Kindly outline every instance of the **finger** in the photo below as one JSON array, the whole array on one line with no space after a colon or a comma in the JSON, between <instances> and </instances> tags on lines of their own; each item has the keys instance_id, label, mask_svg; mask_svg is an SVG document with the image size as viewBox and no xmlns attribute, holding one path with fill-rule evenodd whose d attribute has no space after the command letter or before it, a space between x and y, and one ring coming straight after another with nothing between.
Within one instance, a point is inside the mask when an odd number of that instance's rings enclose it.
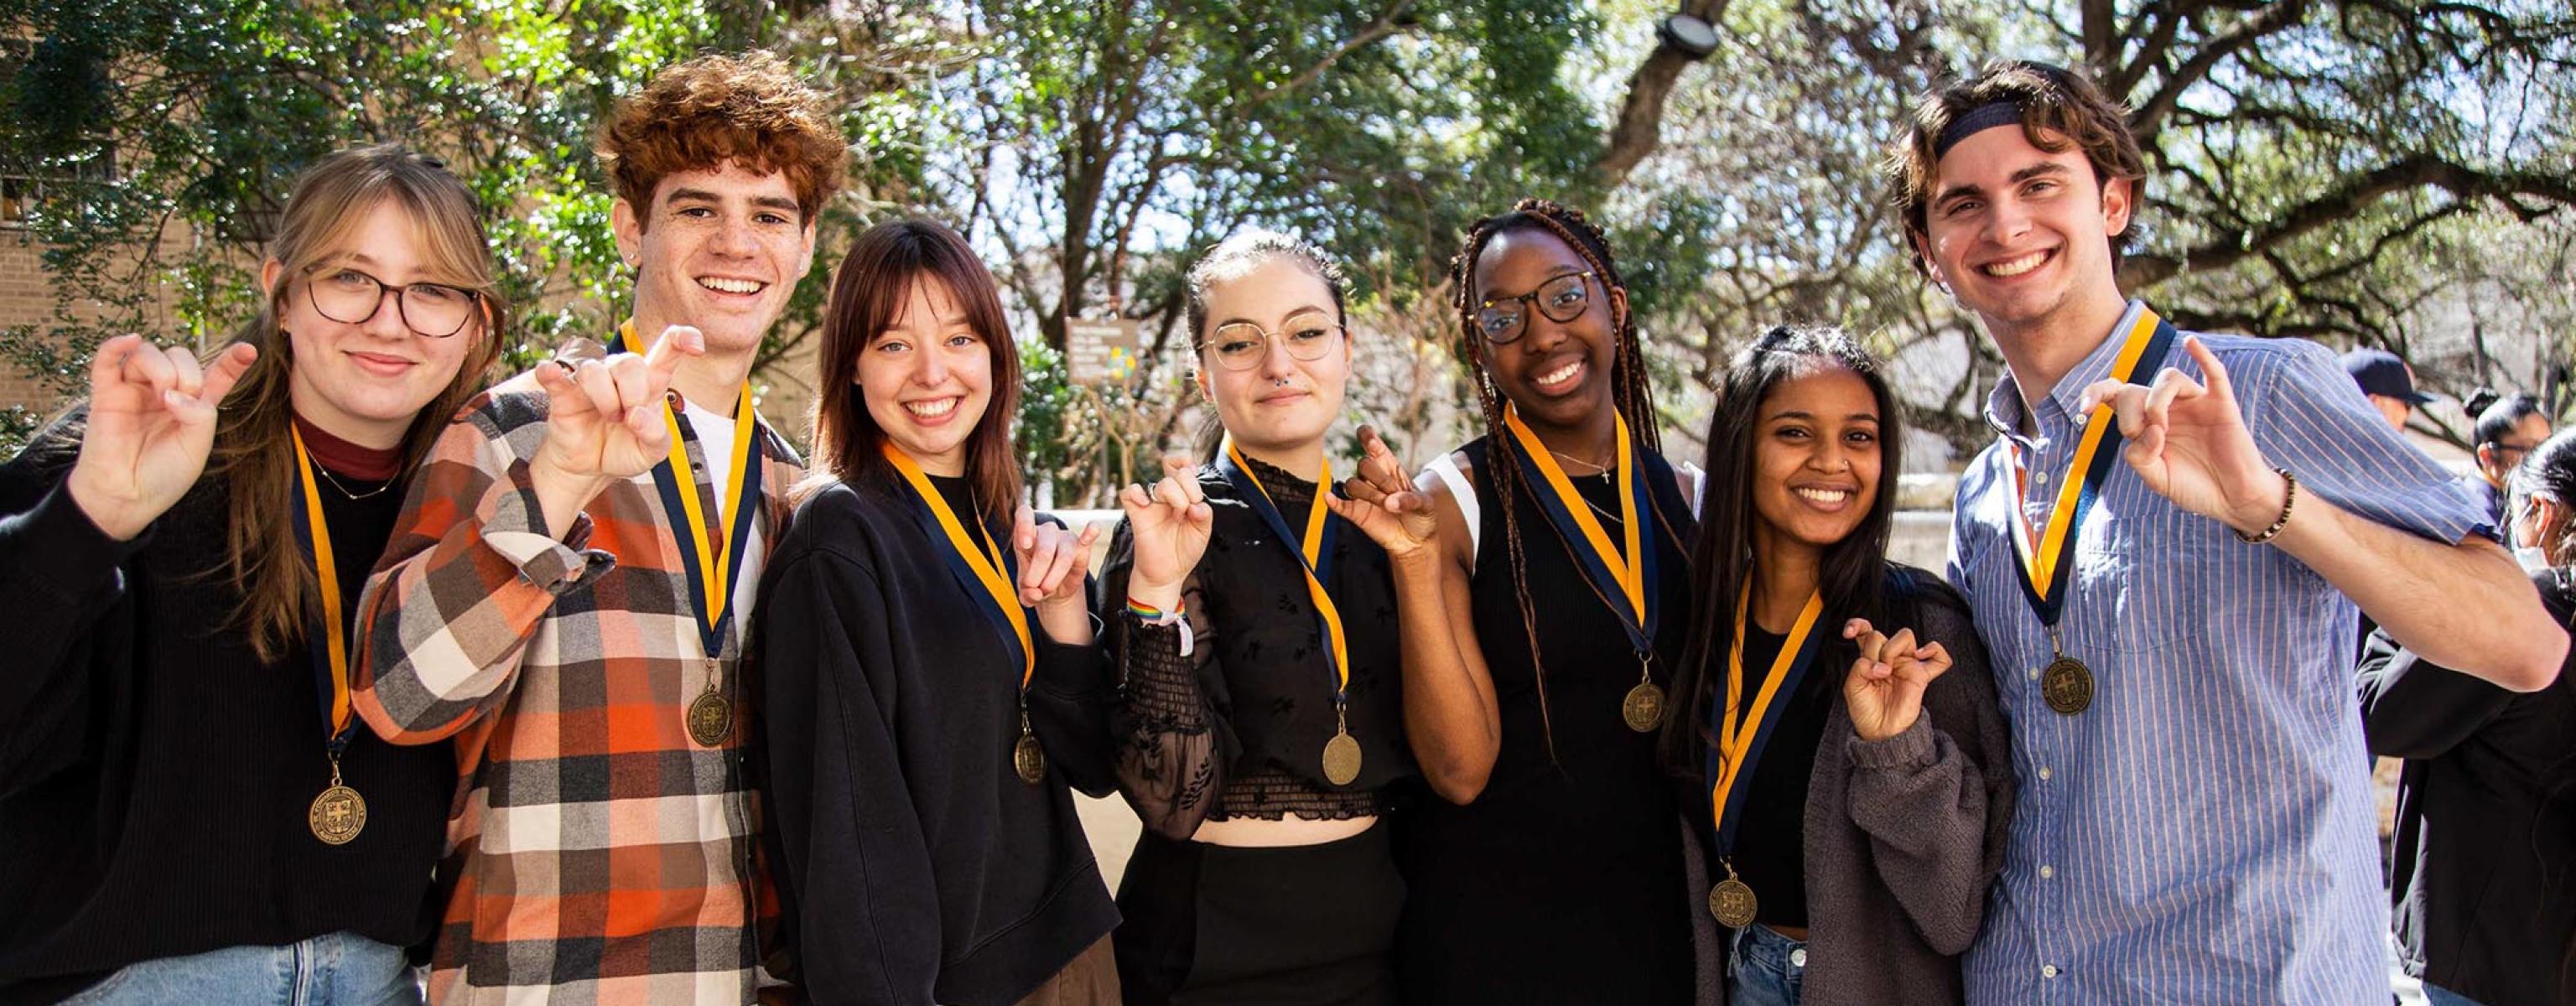
<instances>
[{"instance_id":1,"label":"finger","mask_svg":"<svg viewBox=\"0 0 2576 1006\"><path fill-rule=\"evenodd\" d=\"M128 359L143 345L142 336L129 334L110 339L100 344L92 359L90 379L93 398L122 381L125 377Z\"/></svg>"},{"instance_id":2,"label":"finger","mask_svg":"<svg viewBox=\"0 0 2576 1006\"><path fill-rule=\"evenodd\" d=\"M1154 505L1154 500L1140 484L1131 483L1120 491L1118 499L1121 508L1132 522L1137 519Z\"/></svg>"},{"instance_id":3,"label":"finger","mask_svg":"<svg viewBox=\"0 0 2576 1006\"><path fill-rule=\"evenodd\" d=\"M1386 508L1386 502L1390 494L1378 486L1364 479L1354 478L1346 481L1342 487L1343 492L1349 499L1377 507Z\"/></svg>"},{"instance_id":4,"label":"finger","mask_svg":"<svg viewBox=\"0 0 2576 1006\"><path fill-rule=\"evenodd\" d=\"M704 334L692 326L674 325L666 328L645 356L646 365L656 381L656 397L660 388L666 388L671 377L686 359L704 354L705 348Z\"/></svg>"},{"instance_id":5,"label":"finger","mask_svg":"<svg viewBox=\"0 0 2576 1006\"><path fill-rule=\"evenodd\" d=\"M1047 582L1046 568L1055 544L1052 527L1034 532L1026 545L1020 547L1018 586L1025 590L1034 589Z\"/></svg>"},{"instance_id":6,"label":"finger","mask_svg":"<svg viewBox=\"0 0 2576 1006\"><path fill-rule=\"evenodd\" d=\"M168 411L180 424L190 427L202 427L212 423L216 417L217 411L214 405L182 393L175 388L162 392L162 402Z\"/></svg>"},{"instance_id":7,"label":"finger","mask_svg":"<svg viewBox=\"0 0 2576 1006\"><path fill-rule=\"evenodd\" d=\"M615 417L618 422L630 422L629 410L617 394L613 380L606 365L598 361L583 361L577 365L573 376L576 384L589 402L591 410L604 417Z\"/></svg>"},{"instance_id":8,"label":"finger","mask_svg":"<svg viewBox=\"0 0 2576 1006\"><path fill-rule=\"evenodd\" d=\"M1155 501L1176 510L1187 509L1193 502L1188 489L1180 479L1167 477L1156 484L1152 495Z\"/></svg>"},{"instance_id":9,"label":"finger","mask_svg":"<svg viewBox=\"0 0 2576 1006\"><path fill-rule=\"evenodd\" d=\"M1094 544L1102 532L1102 525L1094 523L1085 527L1078 536L1077 543L1086 554Z\"/></svg>"},{"instance_id":10,"label":"finger","mask_svg":"<svg viewBox=\"0 0 2576 1006\"><path fill-rule=\"evenodd\" d=\"M1950 669L1954 663L1944 644L1935 641L1917 652L1918 659L1923 667L1929 672L1929 678L1936 678Z\"/></svg>"},{"instance_id":11,"label":"finger","mask_svg":"<svg viewBox=\"0 0 2576 1006\"><path fill-rule=\"evenodd\" d=\"M1899 656L1910 656L1916 648L1916 637L1910 628L1899 629L1894 635L1886 638L1882 645L1882 659L1893 659Z\"/></svg>"},{"instance_id":12,"label":"finger","mask_svg":"<svg viewBox=\"0 0 2576 1006\"><path fill-rule=\"evenodd\" d=\"M1842 635L1846 640L1859 638L1862 634L1872 632L1874 628L1867 619L1855 617L1848 620L1842 630Z\"/></svg>"},{"instance_id":13,"label":"finger","mask_svg":"<svg viewBox=\"0 0 2576 1006\"><path fill-rule=\"evenodd\" d=\"M1404 484L1404 488L1388 493L1381 505L1392 513L1413 513L1429 511L1431 504L1428 495L1412 488L1409 482Z\"/></svg>"},{"instance_id":14,"label":"finger","mask_svg":"<svg viewBox=\"0 0 2576 1006\"><path fill-rule=\"evenodd\" d=\"M203 377L202 370L194 354L182 346L170 346L162 350L169 360L175 376L174 390L180 394L192 398L198 397L202 393Z\"/></svg>"},{"instance_id":15,"label":"finger","mask_svg":"<svg viewBox=\"0 0 2576 1006\"><path fill-rule=\"evenodd\" d=\"M2185 336L2184 344L2187 352L2200 366L2208 392L2230 402L2234 400L2231 378L2225 366L2198 336Z\"/></svg>"},{"instance_id":16,"label":"finger","mask_svg":"<svg viewBox=\"0 0 2576 1006\"><path fill-rule=\"evenodd\" d=\"M606 362L606 369L621 407L629 409L655 402L661 395L651 388L652 376L643 359L630 354L619 354Z\"/></svg>"},{"instance_id":17,"label":"finger","mask_svg":"<svg viewBox=\"0 0 2576 1006\"><path fill-rule=\"evenodd\" d=\"M633 405L622 412L622 424L634 435L639 447L655 455L666 454L670 445L670 433L663 410L658 403Z\"/></svg>"},{"instance_id":18,"label":"finger","mask_svg":"<svg viewBox=\"0 0 2576 1006\"><path fill-rule=\"evenodd\" d=\"M1857 638L1859 658L1873 662L1883 662L1882 656L1887 640L1886 636L1875 631L1870 631Z\"/></svg>"},{"instance_id":19,"label":"finger","mask_svg":"<svg viewBox=\"0 0 2576 1006\"><path fill-rule=\"evenodd\" d=\"M1017 506L1014 513L1014 541L1018 548L1025 551L1033 548L1037 544L1038 534L1033 510L1026 502Z\"/></svg>"},{"instance_id":20,"label":"finger","mask_svg":"<svg viewBox=\"0 0 2576 1006\"><path fill-rule=\"evenodd\" d=\"M1212 507L1202 500L1191 505L1185 512L1188 522L1196 529L1204 531L1212 525L1213 513Z\"/></svg>"},{"instance_id":21,"label":"finger","mask_svg":"<svg viewBox=\"0 0 2576 1006\"><path fill-rule=\"evenodd\" d=\"M258 357L257 348L247 343L237 343L228 347L218 355L206 372L200 398L211 405L219 405Z\"/></svg>"},{"instance_id":22,"label":"finger","mask_svg":"<svg viewBox=\"0 0 2576 1006\"><path fill-rule=\"evenodd\" d=\"M167 355L157 347L143 346L125 356L122 376L128 382L146 387L157 401L164 392L174 389L176 385L176 372Z\"/></svg>"},{"instance_id":23,"label":"finger","mask_svg":"<svg viewBox=\"0 0 2576 1006\"><path fill-rule=\"evenodd\" d=\"M549 417L561 418L593 411L588 397L578 386L574 371L552 362L539 365L535 373L535 380L549 397Z\"/></svg>"},{"instance_id":24,"label":"finger","mask_svg":"<svg viewBox=\"0 0 2576 1006\"><path fill-rule=\"evenodd\" d=\"M1400 465L1373 426L1363 425L1360 432L1363 449L1359 475L1381 489L1394 489L1397 483L1407 481Z\"/></svg>"}]
</instances>

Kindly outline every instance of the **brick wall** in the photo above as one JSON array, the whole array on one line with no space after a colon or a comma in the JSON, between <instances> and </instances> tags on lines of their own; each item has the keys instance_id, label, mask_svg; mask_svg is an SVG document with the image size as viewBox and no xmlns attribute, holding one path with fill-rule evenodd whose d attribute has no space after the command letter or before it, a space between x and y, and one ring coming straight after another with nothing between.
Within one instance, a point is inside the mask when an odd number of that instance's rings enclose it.
<instances>
[{"instance_id":1,"label":"brick wall","mask_svg":"<svg viewBox=\"0 0 2576 1006\"><path fill-rule=\"evenodd\" d=\"M0 326L49 324L54 314L53 295L50 279L41 269L39 247L27 239L26 232L0 228ZM33 378L8 363L0 362L0 406L23 405L43 409L52 405L52 399Z\"/></svg>"}]
</instances>

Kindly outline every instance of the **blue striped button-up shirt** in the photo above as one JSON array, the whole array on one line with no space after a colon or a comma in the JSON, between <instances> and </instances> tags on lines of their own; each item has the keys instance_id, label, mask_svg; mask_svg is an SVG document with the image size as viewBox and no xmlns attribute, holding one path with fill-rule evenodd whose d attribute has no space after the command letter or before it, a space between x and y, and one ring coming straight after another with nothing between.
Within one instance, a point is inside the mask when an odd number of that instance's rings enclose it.
<instances>
[{"instance_id":1,"label":"blue striped button-up shirt","mask_svg":"<svg viewBox=\"0 0 2576 1006\"><path fill-rule=\"evenodd\" d=\"M2352 685L2356 608L2317 574L2273 547L2242 544L2223 523L2178 509L2117 460L2076 537L2060 628L2066 653L2092 669L2097 691L2089 710L2067 717L2043 701L2039 671L2053 658L2050 637L2017 585L2010 508L2019 502L2040 526L2081 438L2080 393L2110 372L2120 341L2112 338L2036 403L2025 435L2020 391L2008 376L1992 394L1986 416L2003 438L1980 453L1961 478L1954 518L1950 578L1970 598L2012 729L2020 794L2005 860L1981 938L1965 962L1968 1000L1976 1004L2383 1004L2389 1001L2385 944L2389 911L2380 876L2369 768ZM2228 368L2248 426L2267 459L2296 475L2301 499L2322 497L2359 516L2446 543L2488 530L2483 506L2385 424L2326 350L2306 341L2200 336ZM2017 496L2010 442L2032 459L2027 498ZM2177 340L2162 363L2202 377ZM2144 361L2135 379L2149 383L2160 361Z\"/></svg>"}]
</instances>

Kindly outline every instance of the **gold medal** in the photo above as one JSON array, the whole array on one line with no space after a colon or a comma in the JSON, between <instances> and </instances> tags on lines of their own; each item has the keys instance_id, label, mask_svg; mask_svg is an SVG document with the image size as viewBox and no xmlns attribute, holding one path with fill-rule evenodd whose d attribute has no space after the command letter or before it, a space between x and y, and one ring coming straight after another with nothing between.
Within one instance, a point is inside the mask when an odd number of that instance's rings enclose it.
<instances>
[{"instance_id":1,"label":"gold medal","mask_svg":"<svg viewBox=\"0 0 2576 1006\"><path fill-rule=\"evenodd\" d=\"M308 826L317 839L329 845L338 846L354 840L363 830L367 820L367 808L364 799L353 789L343 784L336 756L332 761L332 777L330 785L311 802L308 809Z\"/></svg>"},{"instance_id":2,"label":"gold medal","mask_svg":"<svg viewBox=\"0 0 2576 1006\"><path fill-rule=\"evenodd\" d=\"M1036 785L1042 782L1046 773L1045 757L1042 746L1024 721L1023 731L1014 747L1013 754L1014 769L1019 779L1026 784Z\"/></svg>"},{"instance_id":3,"label":"gold medal","mask_svg":"<svg viewBox=\"0 0 2576 1006\"><path fill-rule=\"evenodd\" d=\"M711 682L709 688L688 706L685 716L686 729L692 739L701 746L711 748L720 746L730 737L733 727L733 707L731 701L716 690Z\"/></svg>"},{"instance_id":4,"label":"gold medal","mask_svg":"<svg viewBox=\"0 0 2576 1006\"><path fill-rule=\"evenodd\" d=\"M1759 904L1755 891L1738 878L1730 862L1726 862L1727 878L1713 887L1708 896L1708 906L1714 918L1724 927L1739 929L1751 925L1757 918Z\"/></svg>"},{"instance_id":5,"label":"gold medal","mask_svg":"<svg viewBox=\"0 0 2576 1006\"><path fill-rule=\"evenodd\" d=\"M1641 681L1626 693L1622 705L1622 715L1626 724L1633 732L1646 733L1654 731L1661 723L1666 702L1663 690L1651 681Z\"/></svg>"},{"instance_id":6,"label":"gold medal","mask_svg":"<svg viewBox=\"0 0 2576 1006\"><path fill-rule=\"evenodd\" d=\"M1731 877L1712 887L1708 900L1710 910L1717 921L1723 926L1739 929L1754 923L1758 911L1758 900L1751 887Z\"/></svg>"},{"instance_id":7,"label":"gold medal","mask_svg":"<svg viewBox=\"0 0 2576 1006\"><path fill-rule=\"evenodd\" d=\"M1336 786L1347 786L1358 777L1362 763L1362 750L1357 741L1346 732L1338 732L1325 745L1322 756L1322 770L1327 781Z\"/></svg>"},{"instance_id":8,"label":"gold medal","mask_svg":"<svg viewBox=\"0 0 2576 1006\"><path fill-rule=\"evenodd\" d=\"M2089 668L2076 659L2059 654L2043 671L2041 683L2043 698L2050 709L2062 715L2072 716L2087 711L2094 697L2094 684Z\"/></svg>"}]
</instances>

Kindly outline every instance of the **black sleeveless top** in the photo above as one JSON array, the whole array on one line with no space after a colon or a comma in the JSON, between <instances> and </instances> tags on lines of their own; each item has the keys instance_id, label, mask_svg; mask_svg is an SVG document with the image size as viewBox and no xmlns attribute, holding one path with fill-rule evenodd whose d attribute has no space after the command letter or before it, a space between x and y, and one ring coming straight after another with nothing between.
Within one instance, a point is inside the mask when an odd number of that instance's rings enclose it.
<instances>
[{"instance_id":1,"label":"black sleeveless top","mask_svg":"<svg viewBox=\"0 0 2576 1006\"><path fill-rule=\"evenodd\" d=\"M1486 789L1466 807L1427 795L1396 818L1399 863L1410 887L1397 957L1407 1003L1682 1003L1691 997L1694 979L1677 800L1658 761L1655 734L1631 731L1620 715L1623 697L1638 682L1639 666L1619 619L1596 592L1526 486L1510 502L1518 523L1538 652L1535 662L1516 587L1502 507L1489 470L1487 439L1462 447L1481 512L1477 562L1471 582L1473 622L1501 706L1502 748ZM1652 530L1660 570L1653 589L1662 607L1652 677L1665 686L1683 650L1690 590L1686 546L1696 527L1669 464L1650 455L1644 462L1660 520ZM1608 480L1589 476L1571 479L1615 537L1619 506ZM1545 665L1544 711L1538 672Z\"/></svg>"}]
</instances>

